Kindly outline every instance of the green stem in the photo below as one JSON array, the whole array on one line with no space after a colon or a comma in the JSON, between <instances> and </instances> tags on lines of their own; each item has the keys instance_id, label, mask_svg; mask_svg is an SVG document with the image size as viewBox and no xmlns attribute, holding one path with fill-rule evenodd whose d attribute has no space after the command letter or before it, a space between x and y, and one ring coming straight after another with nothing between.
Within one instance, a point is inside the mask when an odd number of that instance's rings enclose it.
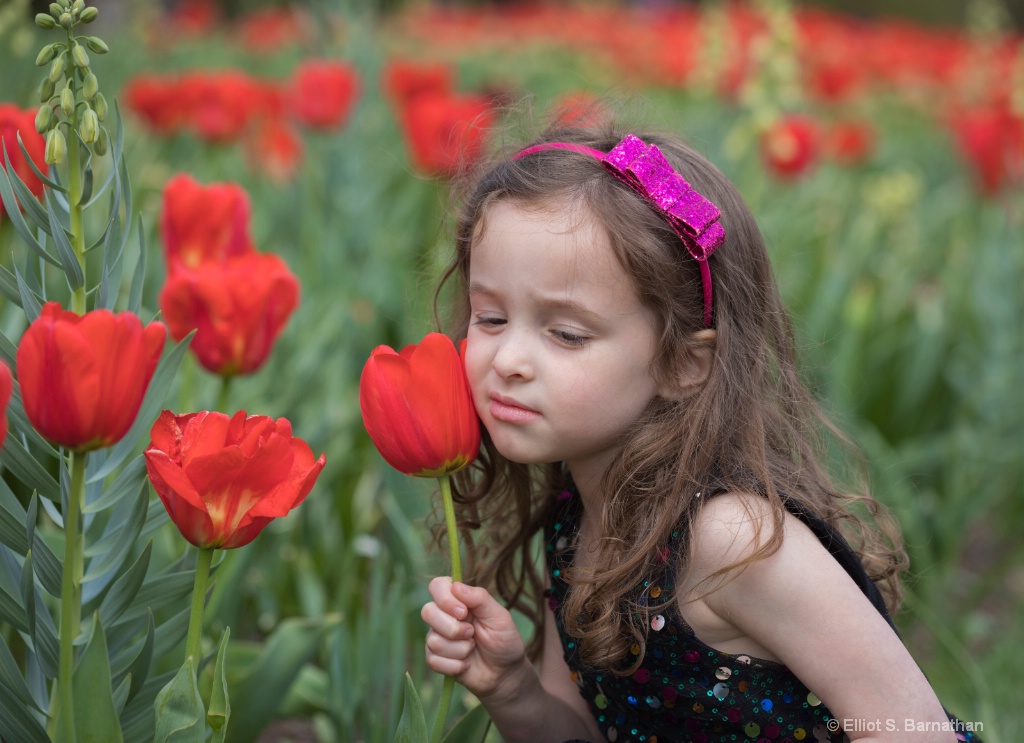
<instances>
[{"instance_id":1,"label":"green stem","mask_svg":"<svg viewBox=\"0 0 1024 743\"><path fill-rule=\"evenodd\" d=\"M83 211L81 203L82 191L82 179L78 133L78 123L77 106L67 119L68 127L67 138L68 150L68 158L69 196L71 243L84 277L86 269L85 239L82 216ZM86 297L87 283L83 281L82 286L72 292L71 310L82 316L87 310ZM75 70L70 50L73 45L72 34L68 31L68 69ZM77 93L74 71L68 78L72 91Z\"/></svg>"},{"instance_id":2,"label":"green stem","mask_svg":"<svg viewBox=\"0 0 1024 743\"><path fill-rule=\"evenodd\" d=\"M193 592L186 648L186 660L191 656L195 658L197 667L200 660L202 619L205 601L205 596L213 555L215 550L211 548L200 548L198 552L194 588Z\"/></svg>"},{"instance_id":3,"label":"green stem","mask_svg":"<svg viewBox=\"0 0 1024 743\"><path fill-rule=\"evenodd\" d=\"M65 545L62 581L59 643L60 647L58 680L59 698L59 711L64 741L74 741L74 730L72 680L75 653L74 642L80 628L81 596L81 583L83 575L83 549L80 519L85 497L85 480L87 453L72 452L71 457L71 485L66 511L63 516Z\"/></svg>"},{"instance_id":4,"label":"green stem","mask_svg":"<svg viewBox=\"0 0 1024 743\"><path fill-rule=\"evenodd\" d=\"M462 573L457 524L455 514L449 475L444 475L438 478L440 485L445 516L451 564L451 574L453 582L462 582ZM443 683L438 712L434 722L431 738L431 743L439 743L443 734L446 720L453 694L455 681L452 676L445 676Z\"/></svg>"},{"instance_id":5,"label":"green stem","mask_svg":"<svg viewBox=\"0 0 1024 743\"><path fill-rule=\"evenodd\" d=\"M229 376L223 376L216 410L225 414L230 415L228 411L228 407L230 399L230 388L233 377Z\"/></svg>"}]
</instances>

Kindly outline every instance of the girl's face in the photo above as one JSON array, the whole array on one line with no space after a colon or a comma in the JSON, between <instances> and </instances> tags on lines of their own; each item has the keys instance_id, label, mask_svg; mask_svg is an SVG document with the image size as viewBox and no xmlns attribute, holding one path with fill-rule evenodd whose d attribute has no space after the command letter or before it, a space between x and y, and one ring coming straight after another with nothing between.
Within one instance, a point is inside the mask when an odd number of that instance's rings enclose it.
<instances>
[{"instance_id":1,"label":"girl's face","mask_svg":"<svg viewBox=\"0 0 1024 743\"><path fill-rule=\"evenodd\" d=\"M650 370L656 347L654 315L639 300L607 237L584 207L530 211L504 199L489 206L484 217L485 227L472 244L469 273L471 312L465 361L477 411L500 454L517 463L566 462L576 481L601 475L622 444L623 433L639 418L660 390Z\"/></svg>"}]
</instances>

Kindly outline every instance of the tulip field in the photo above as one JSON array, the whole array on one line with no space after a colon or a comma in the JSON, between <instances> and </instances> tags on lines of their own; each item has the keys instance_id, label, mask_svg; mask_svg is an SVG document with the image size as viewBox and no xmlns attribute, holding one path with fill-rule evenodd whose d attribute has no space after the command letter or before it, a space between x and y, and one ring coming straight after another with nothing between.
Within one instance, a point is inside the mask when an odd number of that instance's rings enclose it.
<instances>
[{"instance_id":1,"label":"tulip field","mask_svg":"<svg viewBox=\"0 0 1024 743\"><path fill-rule=\"evenodd\" d=\"M213 0L162 4L59 0L32 22L38 6L16 0L0 8L0 402L5 408L0 488L0 743L101 740L334 743L394 741L408 688L418 689L428 726L440 703L442 680L425 669L421 609L430 577L450 571L438 482L399 474L372 445L360 414L359 377L376 346L404 347L437 329L433 290L451 253L459 174L492 151L510 149L546 123L609 116L684 136L732 178L761 225L796 332L807 383L862 453L872 492L901 523L911 562L897 627L944 704L962 720L981 722L986 743L1024 740L1024 621L1024 37L1012 29L1000 0L971 0L964 28L933 28L888 18L858 19L777 0L652 4L534 2L497 5L411 2L384 13L357 2L260 4L229 15ZM448 735L450 741L498 740L473 714ZM471 695L455 687L449 725L477 706Z\"/></svg>"}]
</instances>

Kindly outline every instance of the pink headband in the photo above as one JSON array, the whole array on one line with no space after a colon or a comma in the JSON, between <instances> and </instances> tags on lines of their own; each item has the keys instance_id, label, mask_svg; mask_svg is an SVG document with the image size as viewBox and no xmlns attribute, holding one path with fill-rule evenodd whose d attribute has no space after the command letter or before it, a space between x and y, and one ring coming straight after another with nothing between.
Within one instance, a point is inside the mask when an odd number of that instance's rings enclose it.
<instances>
[{"instance_id":1,"label":"pink headband","mask_svg":"<svg viewBox=\"0 0 1024 743\"><path fill-rule=\"evenodd\" d=\"M594 157L613 175L641 196L666 219L700 267L704 296L704 325L710 328L712 316L712 286L707 257L724 242L725 232L719 223L720 211L716 205L693 190L691 186L671 165L656 145L648 145L634 135L628 133L608 154L583 145L564 142L549 142L528 147L515 154L513 160L538 152L553 149L565 149Z\"/></svg>"}]
</instances>

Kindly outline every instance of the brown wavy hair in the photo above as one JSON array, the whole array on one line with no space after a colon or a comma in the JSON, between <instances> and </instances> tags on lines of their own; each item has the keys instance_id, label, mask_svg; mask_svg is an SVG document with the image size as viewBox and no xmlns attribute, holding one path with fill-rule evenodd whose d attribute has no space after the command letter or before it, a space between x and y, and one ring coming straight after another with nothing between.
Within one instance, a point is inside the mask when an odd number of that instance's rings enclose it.
<instances>
[{"instance_id":1,"label":"brown wavy hair","mask_svg":"<svg viewBox=\"0 0 1024 743\"><path fill-rule=\"evenodd\" d=\"M591 568L565 571L570 588L562 608L565 630L577 639L583 663L615 673L630 673L643 659L630 653L632 644L644 645L648 625L634 607L638 575L653 575L666 568L658 555L674 530L687 529L700 508L699 492L720 489L760 493L770 505L772 518L759 535L758 548L747 560L708 577L706 586L748 563L771 555L781 546L785 498L793 498L844 534L894 613L902 597L900 575L907 561L897 526L885 509L866 492L841 493L822 464L826 439L850 444L828 421L798 375L792 330L774 281L764 241L753 217L729 179L697 151L672 136L637 132L645 142L655 144L696 190L719 206L727 240L709 259L714 291L713 350L708 378L695 393L680 402L656 398L634 426L604 477L602 532ZM435 319L457 340L465 337L470 317L468 294L470 254L484 214L499 199L533 209L563 208L566 203L584 204L603 229L640 298L655 314L659 341L651 371L659 381L677 379L697 343L703 343L703 297L699 268L665 220L590 156L556 148L515 160L503 153L480 169L464 196L455 228L455 254L435 295ZM466 581L491 588L509 606L527 615L537 629L530 647L533 657L540 651L546 582L539 571L538 533L550 517L562 476L560 464L533 466L510 462L497 452L485 432L481 455L474 466L455 477L456 508L468 552ZM552 141L573 142L607 152L625 135L610 123L591 123L588 128L554 126L525 146ZM442 322L438 310L447 295L449 308Z\"/></svg>"}]
</instances>

